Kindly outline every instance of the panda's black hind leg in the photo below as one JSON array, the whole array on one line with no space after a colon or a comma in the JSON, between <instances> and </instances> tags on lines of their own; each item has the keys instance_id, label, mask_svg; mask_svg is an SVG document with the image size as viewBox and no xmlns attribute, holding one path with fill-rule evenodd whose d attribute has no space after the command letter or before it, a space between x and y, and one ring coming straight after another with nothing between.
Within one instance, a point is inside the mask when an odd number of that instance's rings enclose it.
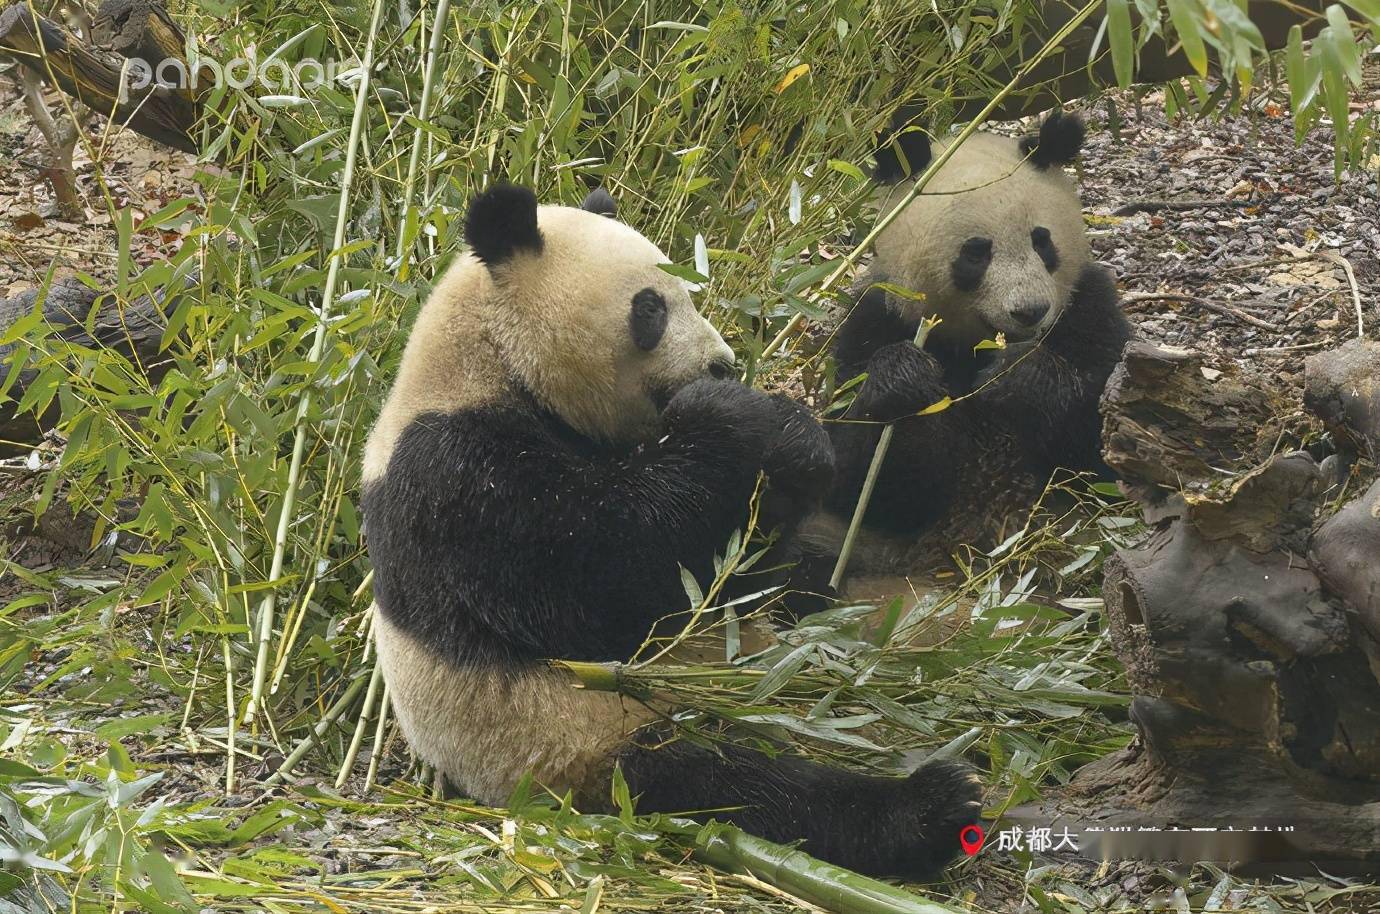
<instances>
[{"instance_id":1,"label":"panda's black hind leg","mask_svg":"<svg viewBox=\"0 0 1380 914\"><path fill-rule=\"evenodd\" d=\"M959 851L959 830L979 820L981 787L971 768L959 762L933 762L905 778L868 776L788 756L771 756L729 744L708 748L677 739L652 748L634 743L618 760L640 813L677 813L729 822L755 835L781 843L801 842L801 849L821 859L869 875L917 880L933 877Z\"/></svg>"}]
</instances>

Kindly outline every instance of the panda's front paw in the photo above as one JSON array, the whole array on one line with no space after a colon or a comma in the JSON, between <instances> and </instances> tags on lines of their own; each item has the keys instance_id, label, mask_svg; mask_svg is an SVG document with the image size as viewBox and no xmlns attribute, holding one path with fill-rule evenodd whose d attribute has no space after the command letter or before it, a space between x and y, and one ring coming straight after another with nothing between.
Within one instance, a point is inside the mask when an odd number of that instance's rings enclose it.
<instances>
[{"instance_id":1,"label":"panda's front paw","mask_svg":"<svg viewBox=\"0 0 1380 914\"><path fill-rule=\"evenodd\" d=\"M835 465L834 450L829 436L808 408L784 394L775 394L769 397L777 409L780 432L775 444L767 453L763 466L773 486L806 492L818 492L821 497L833 480Z\"/></svg>"},{"instance_id":2,"label":"panda's front paw","mask_svg":"<svg viewBox=\"0 0 1380 914\"><path fill-rule=\"evenodd\" d=\"M947 393L943 381L943 368L935 357L907 340L883 347L874 354L868 365L868 376L859 394L859 404L867 418L888 422L912 415L941 400Z\"/></svg>"},{"instance_id":3,"label":"panda's front paw","mask_svg":"<svg viewBox=\"0 0 1380 914\"><path fill-rule=\"evenodd\" d=\"M934 877L960 850L960 833L966 826L977 824L981 813L982 785L972 767L960 761L939 760L928 763L910 775L905 782L906 801L909 805L907 817L913 816L915 826L911 846L905 849L905 859L898 861L898 871L918 880Z\"/></svg>"},{"instance_id":4,"label":"panda's front paw","mask_svg":"<svg viewBox=\"0 0 1380 914\"><path fill-rule=\"evenodd\" d=\"M1039 348L1041 342L1037 339L1006 344L1004 349L997 351L991 362L977 372L974 382L974 389L981 387L995 380L1000 383L1013 381L1018 372L1030 364L1028 360L1039 357L1034 354Z\"/></svg>"},{"instance_id":5,"label":"panda's front paw","mask_svg":"<svg viewBox=\"0 0 1380 914\"><path fill-rule=\"evenodd\" d=\"M732 380L705 379L695 380L681 388L670 400L663 413L663 423L667 432L704 443L708 447L721 449L726 446L745 455L754 455L759 462L780 434L779 408L769 395Z\"/></svg>"}]
</instances>

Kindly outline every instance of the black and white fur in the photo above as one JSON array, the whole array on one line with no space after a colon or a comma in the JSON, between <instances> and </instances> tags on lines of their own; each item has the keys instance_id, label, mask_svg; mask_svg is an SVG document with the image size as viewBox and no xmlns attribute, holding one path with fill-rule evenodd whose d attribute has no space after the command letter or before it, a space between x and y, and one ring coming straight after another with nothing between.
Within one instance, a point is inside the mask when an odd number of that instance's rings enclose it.
<instances>
[{"instance_id":1,"label":"black and white fur","mask_svg":"<svg viewBox=\"0 0 1380 914\"><path fill-rule=\"evenodd\" d=\"M851 515L884 422L900 418L864 521L873 541L858 551L860 569L885 572L908 570L963 543L992 546L1008 521L1025 513L1056 467L1102 472L1098 400L1130 334L1110 273L1092 261L1076 187L1062 168L1077 159L1085 131L1079 118L1054 113L1035 135L1018 139L983 133L972 135L877 240L874 259L858 286L859 298L833 339L840 381L868 373L843 421L829 425L838 460L838 478L827 502L833 516L816 526L828 541ZM948 143L931 144L922 131L902 127L877 155L880 211L886 214L910 191L911 182ZM911 342L922 317L939 317L922 351ZM971 397L930 415L914 415L929 406L964 394ZM1001 335L1007 343L1005 351L975 350L977 343ZM924 296L917 300L880 287L881 282Z\"/></svg>"},{"instance_id":2,"label":"black and white fur","mask_svg":"<svg viewBox=\"0 0 1380 914\"><path fill-rule=\"evenodd\" d=\"M728 380L734 354L691 302L686 284L657 267L667 259L651 242L608 215L607 194L587 201L589 210L539 205L529 190L500 185L474 200L465 229L470 248L440 281L416 320L395 382L367 444L363 481L375 594L378 655L400 726L417 754L460 791L488 804L504 803L524 774L587 807L607 808L613 767L619 765L642 812L705 811L772 840L803 840L806 851L867 872L900 876L931 874L957 850L957 831L977 816L977 780L961 765L938 762L902 779L867 776L725 744L714 749L676 737L661 712L613 694L577 689L546 660L626 661L664 618L689 609L680 568L708 584L714 556L743 523L760 472L780 505L806 504L829 484L833 459L826 435L803 408Z\"/></svg>"}]
</instances>

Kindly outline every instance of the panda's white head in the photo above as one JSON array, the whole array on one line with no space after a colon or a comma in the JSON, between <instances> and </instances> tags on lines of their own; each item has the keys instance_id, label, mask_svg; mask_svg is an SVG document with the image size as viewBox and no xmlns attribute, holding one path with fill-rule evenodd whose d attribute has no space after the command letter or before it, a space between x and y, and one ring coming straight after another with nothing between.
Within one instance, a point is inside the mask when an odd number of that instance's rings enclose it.
<instances>
[{"instance_id":1,"label":"panda's white head","mask_svg":"<svg viewBox=\"0 0 1380 914\"><path fill-rule=\"evenodd\" d=\"M395 381L365 448L365 483L385 473L395 443L411 421L425 413L484 408L523 392L583 435L606 442L631 443L657 432L660 408L684 385L706 375L724 377L733 373L734 352L693 306L686 283L659 268L668 258L644 236L613 219L613 201L602 189L590 194L581 208L539 206L530 190L501 184L474 199L464 231L471 250L457 259L432 291L414 323Z\"/></svg>"},{"instance_id":2,"label":"panda's white head","mask_svg":"<svg viewBox=\"0 0 1380 914\"><path fill-rule=\"evenodd\" d=\"M1002 332L1013 341L1034 338L1056 321L1091 256L1076 188L1062 168L1076 160L1085 134L1081 119L1054 113L1042 125L1038 134L1020 139L981 133L972 135L929 181L922 192L877 239L873 272L893 284L925 294L924 300L897 300L908 317L937 316L943 320L933 333L963 347ZM901 201L935 154L922 130L903 127L878 151L875 177L882 186L880 211L885 214ZM949 141L940 141L935 149L945 149Z\"/></svg>"},{"instance_id":3,"label":"panda's white head","mask_svg":"<svg viewBox=\"0 0 1380 914\"><path fill-rule=\"evenodd\" d=\"M680 387L705 375L727 377L734 371L734 354L711 324L695 310L687 283L659 268L669 259L643 235L613 218L613 201L602 189L591 194L582 207L539 206L530 189L500 184L472 201L465 230L475 269L486 274L490 291L485 297L480 321L511 375L542 404L584 435L603 440L627 441L655 429L659 411Z\"/></svg>"}]
</instances>

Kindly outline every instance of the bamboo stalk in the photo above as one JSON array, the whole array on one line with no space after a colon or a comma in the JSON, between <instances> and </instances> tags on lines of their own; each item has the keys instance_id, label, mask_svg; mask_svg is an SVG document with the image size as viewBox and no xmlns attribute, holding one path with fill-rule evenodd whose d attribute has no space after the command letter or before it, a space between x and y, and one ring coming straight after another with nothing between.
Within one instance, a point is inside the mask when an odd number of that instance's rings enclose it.
<instances>
[{"instance_id":1,"label":"bamboo stalk","mask_svg":"<svg viewBox=\"0 0 1380 914\"><path fill-rule=\"evenodd\" d=\"M282 781L311 748L341 716L345 710L359 694L366 684L366 677L360 676L353 681L339 700L327 712L315 726L310 735L299 742L277 770L263 782L266 787L274 785Z\"/></svg>"},{"instance_id":2,"label":"bamboo stalk","mask_svg":"<svg viewBox=\"0 0 1380 914\"><path fill-rule=\"evenodd\" d=\"M622 675L623 664L615 662L586 662L562 660L552 660L552 666L564 669L575 677L580 687L595 691L612 692L621 692L625 684Z\"/></svg>"},{"instance_id":3,"label":"bamboo stalk","mask_svg":"<svg viewBox=\"0 0 1380 914\"><path fill-rule=\"evenodd\" d=\"M354 174L365 116L376 42L384 0L375 0L359 80L356 86L355 103L343 171L336 223L319 318L308 360L310 364L319 364L324 350L329 316L334 299L352 196ZM302 391L295 419L294 445L275 537L269 580L273 582L260 608L259 635L251 696L245 712L245 723L251 723L260 708L268 672L269 644L271 640L279 581L282 576L288 535L305 452L306 420L311 400L311 388L308 384Z\"/></svg>"},{"instance_id":4,"label":"bamboo stalk","mask_svg":"<svg viewBox=\"0 0 1380 914\"><path fill-rule=\"evenodd\" d=\"M369 684L351 740L334 785L338 791L343 787L353 767L363 740L366 724L371 714L382 680L381 665L376 663L370 677Z\"/></svg>"},{"instance_id":5,"label":"bamboo stalk","mask_svg":"<svg viewBox=\"0 0 1380 914\"><path fill-rule=\"evenodd\" d=\"M408 224L416 210L412 200L425 132L419 125L415 130L408 168L402 192L403 210L395 258L395 274L400 281L408 278L408 256L411 246L408 237ZM450 0L438 0L435 12L428 50L422 93L417 115L419 124L426 122L429 116L434 84L443 42L450 4Z\"/></svg>"},{"instance_id":6,"label":"bamboo stalk","mask_svg":"<svg viewBox=\"0 0 1380 914\"><path fill-rule=\"evenodd\" d=\"M291 609L284 620L285 638L279 644L273 670L268 687L269 695L276 694L285 672L307 611L307 608L315 589L317 581L313 578L301 600Z\"/></svg>"},{"instance_id":7,"label":"bamboo stalk","mask_svg":"<svg viewBox=\"0 0 1380 914\"><path fill-rule=\"evenodd\" d=\"M370 758L363 787L363 792L366 796L372 789L375 783L380 759L382 755L384 733L389 711L389 694L388 685L385 680L380 701L379 710L373 738Z\"/></svg>"},{"instance_id":8,"label":"bamboo stalk","mask_svg":"<svg viewBox=\"0 0 1380 914\"><path fill-rule=\"evenodd\" d=\"M222 646L223 660L225 671L226 713L227 724L226 747L225 789L227 795L235 791L236 723L236 703L234 689L234 675L235 669L229 635L223 633L220 638Z\"/></svg>"},{"instance_id":9,"label":"bamboo stalk","mask_svg":"<svg viewBox=\"0 0 1380 914\"><path fill-rule=\"evenodd\" d=\"M896 423L891 421L884 428L879 438L843 542L829 583L836 592L841 583L866 511L871 499L875 485L895 431ZM922 349L930 330L938 321L927 319L921 321L913 340L915 346Z\"/></svg>"},{"instance_id":10,"label":"bamboo stalk","mask_svg":"<svg viewBox=\"0 0 1380 914\"><path fill-rule=\"evenodd\" d=\"M901 213L957 151L960 146L980 127L1036 66L1057 49L1091 14L1102 6L1102 0L1091 0L1075 15L1030 58L1011 80L1007 82L919 176L905 197L877 223L874 227L848 255L840 259L838 266L824 279L818 288L822 292L832 287L845 272L855 264L863 252L870 248L877 238ZM782 330L764 347L757 359L765 359L782 346L788 338L796 332L805 319L803 312L793 316Z\"/></svg>"},{"instance_id":11,"label":"bamboo stalk","mask_svg":"<svg viewBox=\"0 0 1380 914\"><path fill-rule=\"evenodd\" d=\"M697 840L692 851L694 858L715 868L734 873L746 873L807 902L843 914L958 914L958 909L937 903L884 883L817 859L797 850L777 844L730 827L724 827L705 840Z\"/></svg>"}]
</instances>

